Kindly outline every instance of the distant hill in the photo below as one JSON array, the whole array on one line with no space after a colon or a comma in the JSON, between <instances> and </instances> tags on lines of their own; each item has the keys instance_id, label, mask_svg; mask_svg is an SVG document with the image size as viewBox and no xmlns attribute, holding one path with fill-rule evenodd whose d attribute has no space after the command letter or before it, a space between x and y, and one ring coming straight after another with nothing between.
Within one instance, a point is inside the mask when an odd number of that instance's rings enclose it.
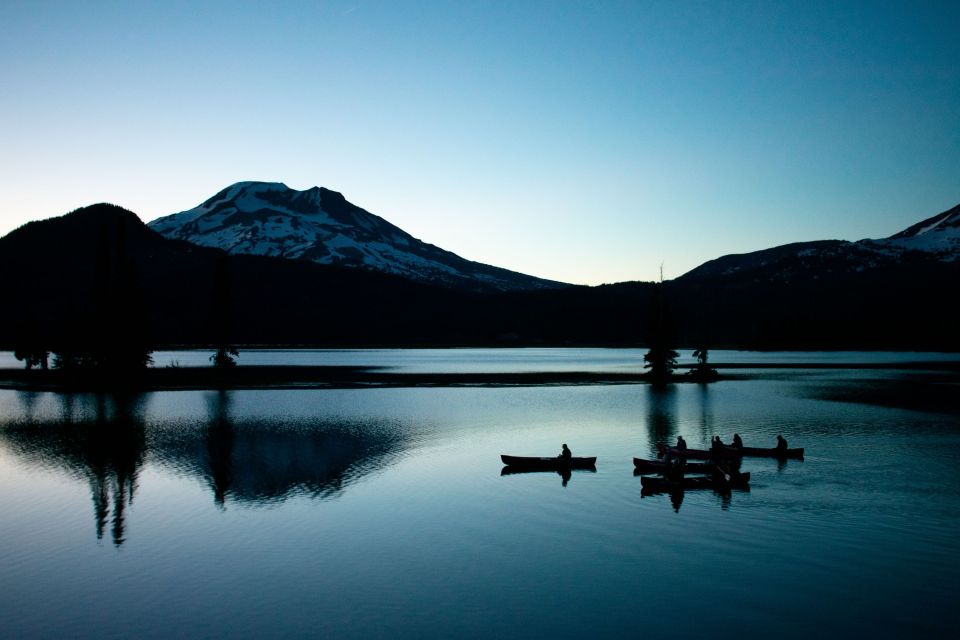
<instances>
[{"instance_id":1,"label":"distant hill","mask_svg":"<svg viewBox=\"0 0 960 640\"><path fill-rule=\"evenodd\" d=\"M755 279L787 282L799 277L827 277L831 274L851 272L862 273L891 266L922 263L947 264L960 262L960 205L947 211L922 221L888 238L853 242L834 240L795 243L749 253L724 256L707 262L681 276L681 280L723 277L741 277L746 274Z\"/></svg>"},{"instance_id":2,"label":"distant hill","mask_svg":"<svg viewBox=\"0 0 960 640\"><path fill-rule=\"evenodd\" d=\"M795 347L843 349L848 348L938 349L955 350L960 348L960 333L956 330L958 283L960 279L960 206L922 221L888 238L853 242L833 240L795 243L745 254L724 256L701 265L671 283L675 296L687 310L683 316L687 335L706 334L728 343L768 349ZM698 321L690 304L697 300L710 322Z\"/></svg>"},{"instance_id":3,"label":"distant hill","mask_svg":"<svg viewBox=\"0 0 960 640\"><path fill-rule=\"evenodd\" d=\"M151 228L168 238L184 240L202 246L220 248L232 254L262 255L306 260L322 264L350 267L398 275L429 284L485 291L503 291L559 288L566 285L471 261L419 240L385 220L349 202L338 192L316 187L303 191L294 190L281 183L241 182L224 189L194 209L163 217L148 223Z\"/></svg>"}]
</instances>

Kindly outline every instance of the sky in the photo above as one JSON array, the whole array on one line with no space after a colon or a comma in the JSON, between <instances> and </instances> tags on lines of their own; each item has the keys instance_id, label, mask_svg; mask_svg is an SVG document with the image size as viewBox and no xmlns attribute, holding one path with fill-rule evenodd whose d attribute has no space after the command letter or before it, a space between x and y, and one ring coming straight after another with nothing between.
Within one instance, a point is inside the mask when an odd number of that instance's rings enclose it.
<instances>
[{"instance_id":1,"label":"sky","mask_svg":"<svg viewBox=\"0 0 960 640\"><path fill-rule=\"evenodd\" d=\"M0 23L0 236L23 224L105 200L125 207L147 220L192 208L235 181L280 181L295 189L323 186L424 240L467 258L546 278L584 284L656 279L676 277L710 259L798 241L885 237L960 202L960 2L659 2L473 1L183 2L60 2L5 0Z\"/></svg>"}]
</instances>

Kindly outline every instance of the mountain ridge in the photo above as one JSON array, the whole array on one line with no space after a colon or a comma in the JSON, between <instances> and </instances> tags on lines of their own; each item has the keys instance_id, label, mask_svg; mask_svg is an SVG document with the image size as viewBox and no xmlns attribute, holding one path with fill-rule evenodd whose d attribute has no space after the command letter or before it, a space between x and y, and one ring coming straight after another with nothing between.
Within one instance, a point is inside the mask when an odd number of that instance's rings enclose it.
<instances>
[{"instance_id":1,"label":"mountain ridge","mask_svg":"<svg viewBox=\"0 0 960 640\"><path fill-rule=\"evenodd\" d=\"M883 266L926 261L954 263L960 261L960 204L948 210L914 224L887 238L854 241L836 240L820 240L790 243L740 254L730 254L707 261L677 278L683 280L732 276L749 273L754 277L775 280L786 280L812 270L819 270L826 274L838 271L866 271Z\"/></svg>"}]
</instances>

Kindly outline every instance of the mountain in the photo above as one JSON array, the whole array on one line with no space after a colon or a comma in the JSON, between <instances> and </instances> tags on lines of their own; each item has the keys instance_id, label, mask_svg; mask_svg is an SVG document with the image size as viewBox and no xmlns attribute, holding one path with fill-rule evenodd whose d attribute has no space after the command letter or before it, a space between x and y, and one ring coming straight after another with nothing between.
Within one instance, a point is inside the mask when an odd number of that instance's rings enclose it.
<instances>
[{"instance_id":1,"label":"mountain","mask_svg":"<svg viewBox=\"0 0 960 640\"><path fill-rule=\"evenodd\" d=\"M194 209L156 219L149 224L150 228L169 238L183 240L202 246L220 248L232 254L263 255L302 260L400 275L417 281L464 289L500 291L550 289L566 285L467 260L457 255L421 241L383 219L349 202L338 192L316 187L303 191L294 190L281 183L241 182L224 189Z\"/></svg>"},{"instance_id":2,"label":"mountain","mask_svg":"<svg viewBox=\"0 0 960 640\"><path fill-rule=\"evenodd\" d=\"M879 245L883 245L902 252L913 251L931 254L939 259L947 261L957 261L960 257L960 204L949 210L918 223L884 240L873 241Z\"/></svg>"},{"instance_id":3,"label":"mountain","mask_svg":"<svg viewBox=\"0 0 960 640\"><path fill-rule=\"evenodd\" d=\"M724 256L707 262L681 276L681 280L723 277L742 277L748 274L754 278L785 282L798 278L813 277L827 277L840 273L871 271L884 266L924 263L957 263L960 259L960 204L954 208L922 221L892 236L882 239L867 239L854 242L833 240L794 243L751 253Z\"/></svg>"}]
</instances>

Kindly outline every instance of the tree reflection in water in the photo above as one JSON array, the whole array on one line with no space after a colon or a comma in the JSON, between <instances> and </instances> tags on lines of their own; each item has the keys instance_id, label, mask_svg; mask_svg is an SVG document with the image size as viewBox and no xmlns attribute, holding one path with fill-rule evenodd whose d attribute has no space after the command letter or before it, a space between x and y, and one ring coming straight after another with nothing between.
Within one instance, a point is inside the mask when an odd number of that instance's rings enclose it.
<instances>
[{"instance_id":1,"label":"tree reflection in water","mask_svg":"<svg viewBox=\"0 0 960 640\"><path fill-rule=\"evenodd\" d=\"M214 494L214 500L218 507L224 508L227 493L231 486L233 471L234 430L229 418L229 413L231 397L230 392L222 389L215 392L208 400L211 418L206 430L207 477Z\"/></svg>"},{"instance_id":2,"label":"tree reflection in water","mask_svg":"<svg viewBox=\"0 0 960 640\"><path fill-rule=\"evenodd\" d=\"M61 405L61 419L34 421L31 413L25 422L7 426L0 431L0 436L18 456L44 467L63 470L75 477L84 479L89 484L94 511L97 538L102 540L109 524L111 538L115 546L123 545L126 535L126 509L133 502L137 487L137 479L146 457L146 438L142 415L143 395L84 395L64 394L59 397ZM83 405L82 418L76 419L77 404ZM27 396L21 400L29 404L34 400Z\"/></svg>"},{"instance_id":3,"label":"tree reflection in water","mask_svg":"<svg viewBox=\"0 0 960 640\"><path fill-rule=\"evenodd\" d=\"M207 396L208 412L199 429L189 422L181 424L157 423L150 419L149 442L150 463L189 477L201 478L212 491L214 503L223 510L229 502L251 506L275 504L297 495L321 500L337 495L353 482L393 462L405 447L404 426L387 420L340 421L332 420L234 419L232 391L216 391ZM93 506L97 539L103 539L108 529L114 545L120 546L127 537L126 512L137 490L137 480L147 460L148 440L144 395L62 394L56 396L60 406L57 415L35 420L36 395L26 393L19 398L26 411L18 422L0 425L0 439L17 456L38 467L63 471L89 484Z\"/></svg>"},{"instance_id":4,"label":"tree reflection in water","mask_svg":"<svg viewBox=\"0 0 960 640\"><path fill-rule=\"evenodd\" d=\"M703 383L698 385L698 392L700 399L701 413L700 434L703 441L708 441L715 434L713 414L710 399L710 384Z\"/></svg>"},{"instance_id":5,"label":"tree reflection in water","mask_svg":"<svg viewBox=\"0 0 960 640\"><path fill-rule=\"evenodd\" d=\"M647 418L648 440L652 452L655 458L658 452L656 448L657 443L672 444L675 440L677 432L677 413L675 385L651 385L646 385L647 393L647 405L648 413Z\"/></svg>"}]
</instances>

